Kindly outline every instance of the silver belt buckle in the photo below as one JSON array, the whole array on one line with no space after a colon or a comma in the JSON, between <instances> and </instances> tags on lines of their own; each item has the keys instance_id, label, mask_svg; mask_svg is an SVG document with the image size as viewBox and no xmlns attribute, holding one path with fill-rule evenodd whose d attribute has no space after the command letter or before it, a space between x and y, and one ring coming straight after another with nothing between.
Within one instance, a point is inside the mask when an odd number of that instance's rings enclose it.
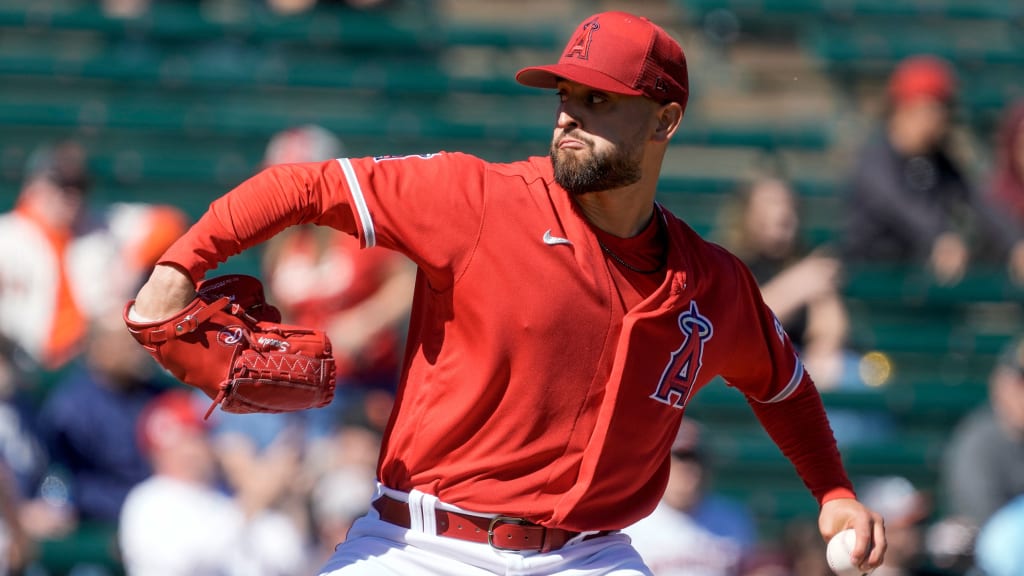
<instances>
[{"instance_id":1,"label":"silver belt buckle","mask_svg":"<svg viewBox=\"0 0 1024 576\"><path fill-rule=\"evenodd\" d=\"M487 543L493 548L500 551L518 551L522 549L514 548L504 547L494 542L494 527L498 524L532 525L533 523L521 518L498 515L491 519L488 526L487 539ZM542 543L538 543L538 547L542 545Z\"/></svg>"}]
</instances>

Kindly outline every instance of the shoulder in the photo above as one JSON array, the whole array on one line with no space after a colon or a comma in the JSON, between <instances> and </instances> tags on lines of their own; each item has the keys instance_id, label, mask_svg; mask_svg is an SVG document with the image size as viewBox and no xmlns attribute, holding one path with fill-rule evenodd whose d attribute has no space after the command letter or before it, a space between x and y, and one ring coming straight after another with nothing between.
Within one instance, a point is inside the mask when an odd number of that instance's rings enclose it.
<instances>
[{"instance_id":1,"label":"shoulder","mask_svg":"<svg viewBox=\"0 0 1024 576\"><path fill-rule=\"evenodd\" d=\"M553 181L553 170L549 157L531 157L524 160L507 163L497 163L489 164L488 168L495 176L519 179L529 184L539 181L549 184Z\"/></svg>"},{"instance_id":2,"label":"shoulder","mask_svg":"<svg viewBox=\"0 0 1024 576\"><path fill-rule=\"evenodd\" d=\"M13 240L17 240L20 244L26 241L25 236L29 235L33 237L43 238L43 233L41 229L29 219L22 216L15 212L0 214L0 238Z\"/></svg>"}]
</instances>

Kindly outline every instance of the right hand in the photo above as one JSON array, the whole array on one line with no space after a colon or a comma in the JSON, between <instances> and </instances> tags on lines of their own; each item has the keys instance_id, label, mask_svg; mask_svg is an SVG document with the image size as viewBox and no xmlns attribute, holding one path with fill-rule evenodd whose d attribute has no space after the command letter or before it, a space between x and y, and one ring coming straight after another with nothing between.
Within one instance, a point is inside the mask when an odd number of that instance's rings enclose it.
<instances>
[{"instance_id":1,"label":"right hand","mask_svg":"<svg viewBox=\"0 0 1024 576\"><path fill-rule=\"evenodd\" d=\"M150 321L156 321L171 317L186 307L196 296L195 286L191 278L183 271L177 267L166 265L157 265L147 281L138 292L134 306L137 315Z\"/></svg>"}]
</instances>

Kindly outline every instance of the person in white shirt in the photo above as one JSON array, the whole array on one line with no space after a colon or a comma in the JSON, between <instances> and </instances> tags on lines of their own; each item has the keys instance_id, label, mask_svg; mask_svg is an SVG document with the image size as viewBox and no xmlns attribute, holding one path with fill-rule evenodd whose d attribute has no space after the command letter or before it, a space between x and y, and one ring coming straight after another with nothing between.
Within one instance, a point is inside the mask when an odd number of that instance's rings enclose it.
<instances>
[{"instance_id":1,"label":"person in white shirt","mask_svg":"<svg viewBox=\"0 0 1024 576\"><path fill-rule=\"evenodd\" d=\"M165 393L148 405L140 419L140 443L153 463L154 475L131 489L122 510L119 527L119 545L126 573L130 576L289 576L300 574L306 565L307 547L302 531L284 515L270 510L247 509L243 496L227 494L217 488L217 464L200 406L191 392L175 389Z\"/></svg>"}]
</instances>

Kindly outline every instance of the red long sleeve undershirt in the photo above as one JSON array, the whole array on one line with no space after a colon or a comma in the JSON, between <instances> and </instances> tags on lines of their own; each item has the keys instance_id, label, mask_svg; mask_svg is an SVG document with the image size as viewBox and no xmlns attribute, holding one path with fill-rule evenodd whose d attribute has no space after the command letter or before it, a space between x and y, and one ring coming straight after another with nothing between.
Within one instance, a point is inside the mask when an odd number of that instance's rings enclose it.
<instances>
[{"instance_id":1,"label":"red long sleeve undershirt","mask_svg":"<svg viewBox=\"0 0 1024 576\"><path fill-rule=\"evenodd\" d=\"M805 376L804 380L794 395L781 402L771 403L762 403L752 400L748 400L757 418L784 455L791 461L805 485L821 505L831 500L842 498L856 498L852 484L844 472L840 453L831 434L809 434L808 430L831 430L821 398L809 377Z\"/></svg>"}]
</instances>

